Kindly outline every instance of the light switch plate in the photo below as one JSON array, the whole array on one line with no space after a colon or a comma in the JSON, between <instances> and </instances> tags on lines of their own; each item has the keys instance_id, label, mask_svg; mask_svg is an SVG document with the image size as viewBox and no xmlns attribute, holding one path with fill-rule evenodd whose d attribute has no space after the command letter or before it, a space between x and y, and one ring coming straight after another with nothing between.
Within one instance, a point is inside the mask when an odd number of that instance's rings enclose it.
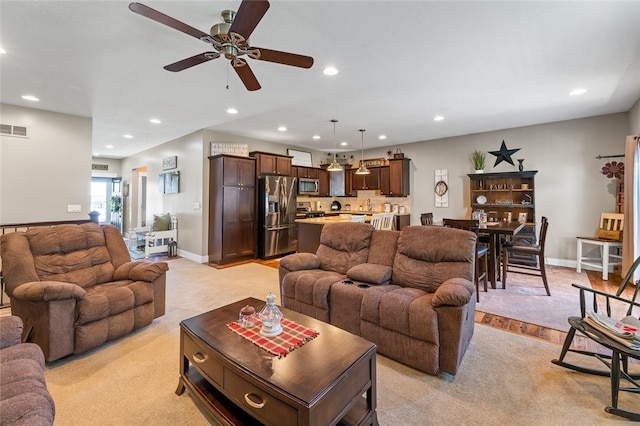
<instances>
[{"instance_id":1,"label":"light switch plate","mask_svg":"<svg viewBox=\"0 0 640 426\"><path fill-rule=\"evenodd\" d=\"M67 208L67 212L70 213L80 213L81 211L81 205L68 205Z\"/></svg>"}]
</instances>

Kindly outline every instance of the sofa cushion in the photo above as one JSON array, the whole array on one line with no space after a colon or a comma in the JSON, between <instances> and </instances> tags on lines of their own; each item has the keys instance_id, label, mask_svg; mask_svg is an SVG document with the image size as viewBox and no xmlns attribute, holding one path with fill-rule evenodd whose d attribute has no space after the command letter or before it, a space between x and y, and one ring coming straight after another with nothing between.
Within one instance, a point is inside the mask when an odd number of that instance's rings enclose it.
<instances>
[{"instance_id":1,"label":"sofa cushion","mask_svg":"<svg viewBox=\"0 0 640 426\"><path fill-rule=\"evenodd\" d=\"M436 226L410 226L404 228L400 233L397 250L393 265L392 282L400 286L416 288L432 293L447 279L458 277L472 281L474 276L474 267L476 235L471 232L459 229Z\"/></svg>"},{"instance_id":2,"label":"sofa cushion","mask_svg":"<svg viewBox=\"0 0 640 426\"><path fill-rule=\"evenodd\" d=\"M392 267L397 247L397 241L401 231L389 230L374 230L372 234L371 239L367 263L384 265Z\"/></svg>"},{"instance_id":3,"label":"sofa cushion","mask_svg":"<svg viewBox=\"0 0 640 426\"><path fill-rule=\"evenodd\" d=\"M283 296L292 299L302 302L306 304L327 310L329 309L329 292L332 284L343 280L347 276L331 271L326 271L317 269L315 270L297 271L289 273L285 276L282 285Z\"/></svg>"},{"instance_id":4,"label":"sofa cushion","mask_svg":"<svg viewBox=\"0 0 640 426\"><path fill-rule=\"evenodd\" d=\"M126 311L153 301L153 287L150 283L139 281L134 282L128 281L118 281L114 282L92 287L88 289L86 296L77 302L77 319L76 324L81 325L119 314Z\"/></svg>"},{"instance_id":5,"label":"sofa cushion","mask_svg":"<svg viewBox=\"0 0 640 426\"><path fill-rule=\"evenodd\" d=\"M374 228L370 224L349 222L337 222L325 224L321 233L320 240L320 245L317 250L316 254L320 262L320 268L324 270L333 271L345 275L347 271L355 265L365 263L367 260L371 235Z\"/></svg>"},{"instance_id":6,"label":"sofa cushion","mask_svg":"<svg viewBox=\"0 0 640 426\"><path fill-rule=\"evenodd\" d=\"M76 284L82 287L88 287L93 285L110 281L113 275L114 269L105 241L104 233L101 227L93 222L80 225L61 225L52 227L32 228L25 232L33 257L35 268L40 280L62 281Z\"/></svg>"},{"instance_id":7,"label":"sofa cushion","mask_svg":"<svg viewBox=\"0 0 640 426\"><path fill-rule=\"evenodd\" d=\"M372 287L365 292L362 303L362 319L375 324L381 327L416 339L432 343L438 343L438 319L437 314L431 303L433 295L424 291L413 288L403 288L392 286L385 286L381 287ZM379 291L386 288L391 288L391 290Z\"/></svg>"},{"instance_id":8,"label":"sofa cushion","mask_svg":"<svg viewBox=\"0 0 640 426\"><path fill-rule=\"evenodd\" d=\"M347 277L353 280L375 285L384 284L388 284L390 281L392 273L392 269L388 266L366 263L358 265L351 268L347 271Z\"/></svg>"}]
</instances>

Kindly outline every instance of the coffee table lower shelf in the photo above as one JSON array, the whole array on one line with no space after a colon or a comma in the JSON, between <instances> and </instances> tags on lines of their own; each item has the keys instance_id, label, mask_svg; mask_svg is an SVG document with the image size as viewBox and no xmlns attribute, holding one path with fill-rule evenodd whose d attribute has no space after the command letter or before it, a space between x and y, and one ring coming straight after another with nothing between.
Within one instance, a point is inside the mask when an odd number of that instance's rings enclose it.
<instances>
[{"instance_id":1,"label":"coffee table lower shelf","mask_svg":"<svg viewBox=\"0 0 640 426\"><path fill-rule=\"evenodd\" d=\"M193 367L189 367L184 379L180 378L179 384L176 390L176 395L181 395L185 389L194 396L194 400L200 409L217 421L227 426L248 425L260 425L262 424L235 404L219 391L210 383ZM377 425L377 417L374 412L374 417L372 418L367 402L365 395L357 400L337 425L340 426L363 425Z\"/></svg>"}]
</instances>

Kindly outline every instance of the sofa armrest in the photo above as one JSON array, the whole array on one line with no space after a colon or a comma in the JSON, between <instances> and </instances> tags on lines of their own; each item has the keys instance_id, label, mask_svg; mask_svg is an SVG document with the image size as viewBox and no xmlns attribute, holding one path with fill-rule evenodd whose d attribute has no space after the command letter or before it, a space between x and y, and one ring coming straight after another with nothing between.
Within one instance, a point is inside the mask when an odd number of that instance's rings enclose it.
<instances>
[{"instance_id":1,"label":"sofa armrest","mask_svg":"<svg viewBox=\"0 0 640 426\"><path fill-rule=\"evenodd\" d=\"M137 281L141 281L152 282L162 275L169 269L166 262L157 262L153 263L137 261L132 262L128 262L121 265L114 271L114 280L122 280L127 279Z\"/></svg>"},{"instance_id":2,"label":"sofa armrest","mask_svg":"<svg viewBox=\"0 0 640 426\"><path fill-rule=\"evenodd\" d=\"M354 266L348 270L346 276L353 280L364 282L371 284L387 284L390 282L392 273L392 268L388 266L375 264L364 263Z\"/></svg>"},{"instance_id":3,"label":"sofa armrest","mask_svg":"<svg viewBox=\"0 0 640 426\"><path fill-rule=\"evenodd\" d=\"M475 287L471 281L463 278L452 278L447 280L438 287L432 299L432 307L447 306L463 306L469 303L475 292Z\"/></svg>"},{"instance_id":4,"label":"sofa armrest","mask_svg":"<svg viewBox=\"0 0 640 426\"><path fill-rule=\"evenodd\" d=\"M282 258L279 263L280 267L285 269L290 272L302 270L318 269L320 266L320 261L316 255L312 253L295 253L290 255L289 255Z\"/></svg>"},{"instance_id":5,"label":"sofa armrest","mask_svg":"<svg viewBox=\"0 0 640 426\"><path fill-rule=\"evenodd\" d=\"M23 327L23 323L20 317L16 316L2 316L0 319L0 349L3 349L21 343L21 338Z\"/></svg>"},{"instance_id":6,"label":"sofa armrest","mask_svg":"<svg viewBox=\"0 0 640 426\"><path fill-rule=\"evenodd\" d=\"M75 299L80 299L84 297L86 292L83 288L75 284L65 282L53 281L38 281L36 282L30 282L19 285L13 292L13 296L18 299L33 302L45 302L54 300Z\"/></svg>"}]
</instances>

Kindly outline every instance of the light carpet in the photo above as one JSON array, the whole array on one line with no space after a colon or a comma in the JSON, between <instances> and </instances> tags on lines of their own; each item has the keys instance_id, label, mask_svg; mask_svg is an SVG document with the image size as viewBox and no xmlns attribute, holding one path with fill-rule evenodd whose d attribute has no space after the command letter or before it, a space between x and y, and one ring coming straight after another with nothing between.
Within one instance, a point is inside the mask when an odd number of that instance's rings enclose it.
<instances>
[{"instance_id":1,"label":"light carpet","mask_svg":"<svg viewBox=\"0 0 640 426\"><path fill-rule=\"evenodd\" d=\"M488 292L480 291L480 303L476 305L476 310L539 325L567 332L569 328L567 317L580 315L579 302L579 290L571 286L572 282L591 288L586 272L578 273L573 269L563 267L547 266L546 270L551 296L547 296L541 278L517 273L509 273L506 290L502 288L499 281L497 290L489 287Z\"/></svg>"},{"instance_id":2,"label":"light carpet","mask_svg":"<svg viewBox=\"0 0 640 426\"><path fill-rule=\"evenodd\" d=\"M56 404L56 425L205 425L210 423L197 408L187 393L177 396L174 392L178 384L179 368L179 321L248 296L264 299L268 292L278 293L277 269L253 263L219 270L184 259L171 259L167 286L167 313L145 328L86 353L49 364L46 369L47 384ZM510 424L525 425L609 425L619 425L628 423L602 410L609 402L608 378L584 375L554 365L549 362L559 354L559 346L476 324L475 334L456 377L430 376L379 355L377 361L377 385L378 418L381 425L439 425L443 424L476 425ZM624 408L638 403L638 396L623 394L620 402ZM309 344L320 344L322 339L316 339Z\"/></svg>"}]
</instances>

